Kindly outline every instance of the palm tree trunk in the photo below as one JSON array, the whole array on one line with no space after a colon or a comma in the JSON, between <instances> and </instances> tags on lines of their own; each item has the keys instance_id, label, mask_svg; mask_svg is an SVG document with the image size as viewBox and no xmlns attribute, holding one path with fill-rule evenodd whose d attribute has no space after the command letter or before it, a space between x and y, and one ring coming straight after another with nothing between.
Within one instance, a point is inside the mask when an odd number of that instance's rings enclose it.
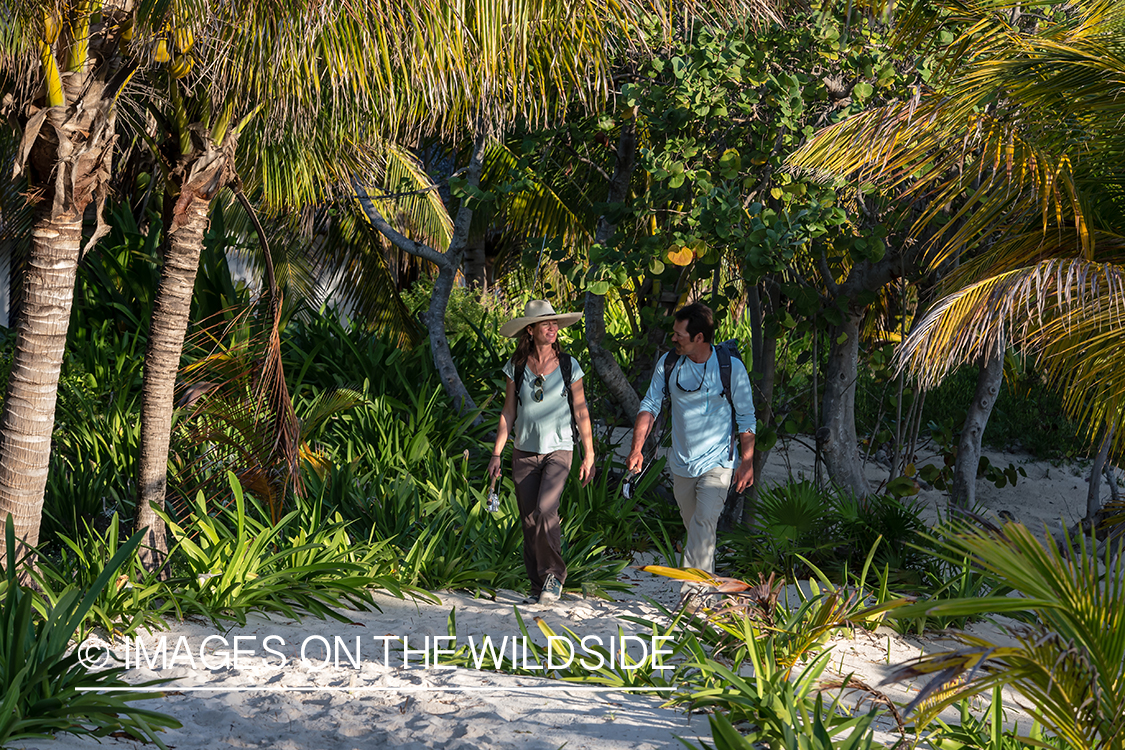
<instances>
[{"instance_id":1,"label":"palm tree trunk","mask_svg":"<svg viewBox=\"0 0 1125 750\"><path fill-rule=\"evenodd\" d=\"M859 331L862 313L849 313L842 324L834 329L826 369L822 407L822 425L817 434L818 442L822 447L829 475L836 484L860 497L867 496L869 489L858 450L855 423L855 392L858 370Z\"/></svg>"},{"instance_id":2,"label":"palm tree trunk","mask_svg":"<svg viewBox=\"0 0 1125 750\"><path fill-rule=\"evenodd\" d=\"M64 355L82 236L82 214L68 213L53 219L50 201L44 201L39 208L26 267L12 366L0 419L0 523L11 513L16 538L29 547L38 545L41 515L48 470L58 382ZM5 541L0 537L0 561L5 559Z\"/></svg>"},{"instance_id":3,"label":"palm tree trunk","mask_svg":"<svg viewBox=\"0 0 1125 750\"><path fill-rule=\"evenodd\" d=\"M976 391L965 420L959 443L949 504L951 508L971 508L975 503L975 492L981 453L982 437L1002 383L1004 355L1001 351L981 361Z\"/></svg>"},{"instance_id":4,"label":"palm tree trunk","mask_svg":"<svg viewBox=\"0 0 1125 750\"><path fill-rule=\"evenodd\" d=\"M148 529L139 553L146 570L154 570L163 565L167 550L165 525L154 510L165 508L168 460L174 403L174 390L189 318L195 280L208 219L209 202L195 199L187 206L181 222L170 234L153 311L150 333L144 361L137 511L135 525L137 530Z\"/></svg>"}]
</instances>

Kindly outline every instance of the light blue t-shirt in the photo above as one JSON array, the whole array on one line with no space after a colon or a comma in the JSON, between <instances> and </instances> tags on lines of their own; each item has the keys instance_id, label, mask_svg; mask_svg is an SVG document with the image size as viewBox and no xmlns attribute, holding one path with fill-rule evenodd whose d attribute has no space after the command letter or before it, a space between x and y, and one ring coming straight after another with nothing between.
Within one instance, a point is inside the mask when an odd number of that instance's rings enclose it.
<instances>
[{"instance_id":1,"label":"light blue t-shirt","mask_svg":"<svg viewBox=\"0 0 1125 750\"><path fill-rule=\"evenodd\" d=\"M573 451L574 447L570 406L567 398L560 365L544 377L543 387L543 399L535 402L534 395L537 389L533 384L536 377L528 367L525 373L517 404L516 421L512 432L516 448L523 451L542 454L558 451ZM584 373L576 359L571 357L571 384L583 377ZM503 374L515 381L514 363L510 359L503 368Z\"/></svg>"},{"instance_id":2,"label":"light blue t-shirt","mask_svg":"<svg viewBox=\"0 0 1125 750\"><path fill-rule=\"evenodd\" d=\"M674 476L697 477L714 468L732 468L734 463L731 459L731 407L723 392L717 353L712 346L711 355L705 363L696 363L682 355L675 365L669 379L671 399L672 450L669 456L669 465ZM756 422L750 381L744 364L736 358L731 358L731 388L738 433L755 432ZM658 416L665 396L664 367L666 353L657 363L648 391L639 409ZM739 455L739 446L735 445L735 455Z\"/></svg>"}]
</instances>

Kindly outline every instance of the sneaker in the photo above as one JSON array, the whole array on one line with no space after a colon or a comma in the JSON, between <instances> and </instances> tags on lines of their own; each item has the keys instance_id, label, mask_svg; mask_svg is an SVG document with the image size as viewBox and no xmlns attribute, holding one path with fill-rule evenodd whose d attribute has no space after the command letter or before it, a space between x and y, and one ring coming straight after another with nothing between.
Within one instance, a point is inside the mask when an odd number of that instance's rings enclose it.
<instances>
[{"instance_id":1,"label":"sneaker","mask_svg":"<svg viewBox=\"0 0 1125 750\"><path fill-rule=\"evenodd\" d=\"M544 583L543 589L538 600L540 604L548 604L559 600L562 594L562 583L552 574L548 574Z\"/></svg>"},{"instance_id":2,"label":"sneaker","mask_svg":"<svg viewBox=\"0 0 1125 750\"><path fill-rule=\"evenodd\" d=\"M540 600L541 593L532 593L526 598L521 601L522 604L538 604Z\"/></svg>"},{"instance_id":3,"label":"sneaker","mask_svg":"<svg viewBox=\"0 0 1125 750\"><path fill-rule=\"evenodd\" d=\"M689 591L683 595L676 610L681 611L689 617L699 615L707 609L708 602L706 596L696 592Z\"/></svg>"}]
</instances>

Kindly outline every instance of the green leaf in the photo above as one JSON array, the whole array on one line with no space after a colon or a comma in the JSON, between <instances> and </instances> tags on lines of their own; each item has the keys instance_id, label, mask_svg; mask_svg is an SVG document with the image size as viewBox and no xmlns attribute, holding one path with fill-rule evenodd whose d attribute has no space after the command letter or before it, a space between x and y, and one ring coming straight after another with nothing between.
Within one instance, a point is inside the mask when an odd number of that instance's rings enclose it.
<instances>
[{"instance_id":1,"label":"green leaf","mask_svg":"<svg viewBox=\"0 0 1125 750\"><path fill-rule=\"evenodd\" d=\"M720 172L724 179L733 179L737 176L741 169L742 160L738 151L734 149L727 149L722 155L719 160Z\"/></svg>"},{"instance_id":2,"label":"green leaf","mask_svg":"<svg viewBox=\"0 0 1125 750\"><path fill-rule=\"evenodd\" d=\"M610 282L602 280L602 281L593 282L587 286L587 292L599 296L603 296L607 294L611 288Z\"/></svg>"}]
</instances>

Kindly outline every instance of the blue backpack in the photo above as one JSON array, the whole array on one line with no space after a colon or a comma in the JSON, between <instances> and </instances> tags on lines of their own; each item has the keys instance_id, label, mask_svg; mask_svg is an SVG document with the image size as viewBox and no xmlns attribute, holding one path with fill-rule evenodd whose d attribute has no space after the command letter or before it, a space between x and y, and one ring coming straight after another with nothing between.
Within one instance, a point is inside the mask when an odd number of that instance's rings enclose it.
<instances>
[{"instance_id":1,"label":"blue backpack","mask_svg":"<svg viewBox=\"0 0 1125 750\"><path fill-rule=\"evenodd\" d=\"M713 345L719 364L719 368L722 391L730 406L731 414L731 429L730 460L734 460L737 429L737 425L731 387L732 357L743 362L737 339L732 339ZM671 375L675 366L679 360L679 355L672 351L665 357L663 369L665 397L670 400L671 396L670 385Z\"/></svg>"}]
</instances>

